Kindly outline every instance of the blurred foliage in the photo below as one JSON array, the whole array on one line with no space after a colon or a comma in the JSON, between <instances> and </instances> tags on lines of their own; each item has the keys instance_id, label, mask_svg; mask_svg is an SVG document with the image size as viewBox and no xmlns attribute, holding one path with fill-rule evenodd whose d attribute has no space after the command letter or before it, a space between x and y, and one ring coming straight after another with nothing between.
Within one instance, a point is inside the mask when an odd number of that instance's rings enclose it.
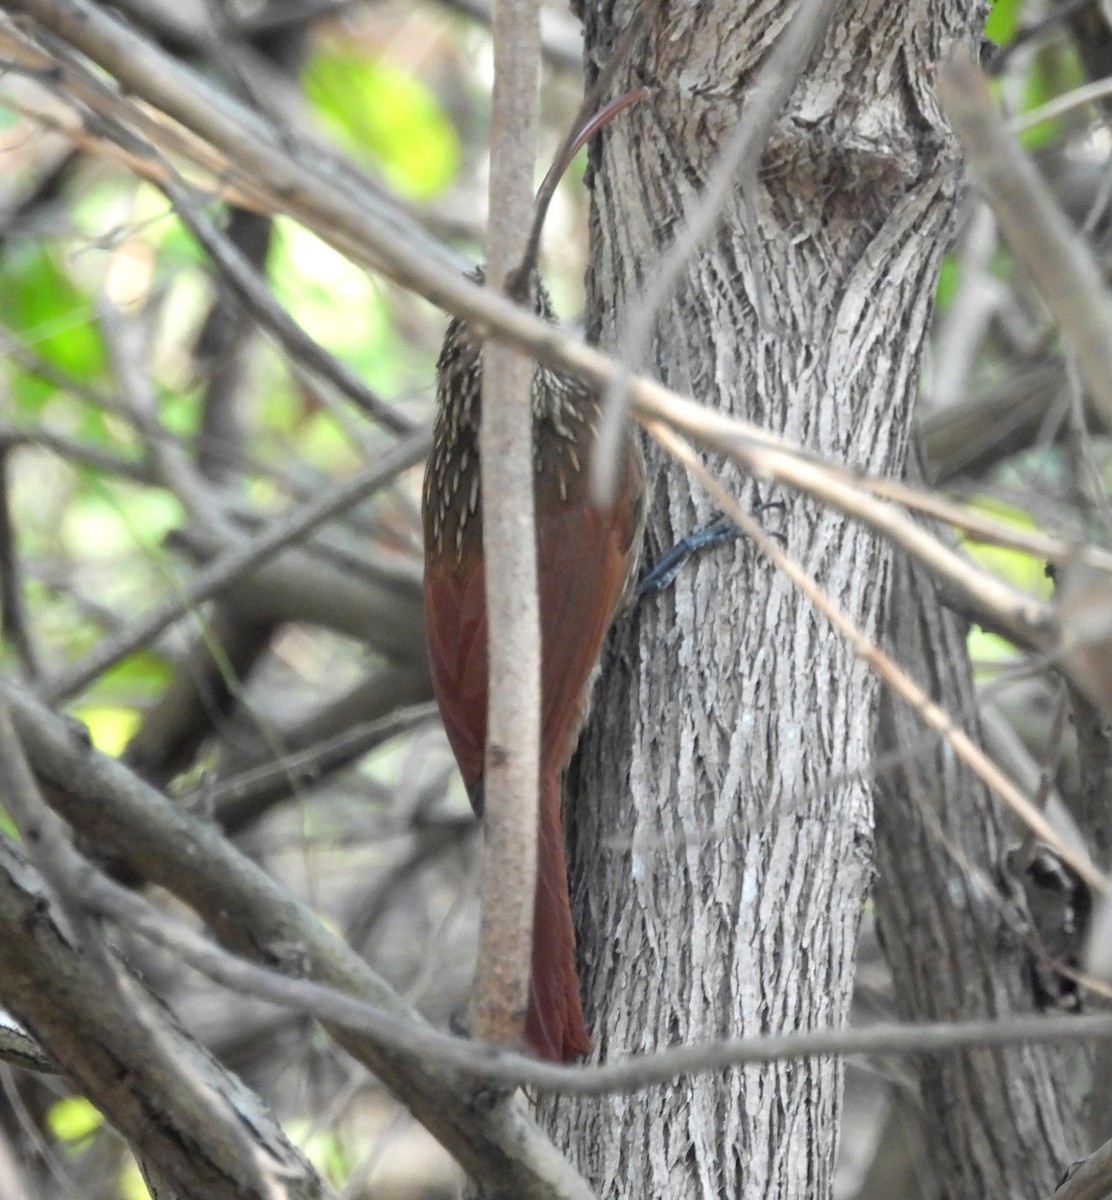
<instances>
[{"instance_id":1,"label":"blurred foliage","mask_svg":"<svg viewBox=\"0 0 1112 1200\"><path fill-rule=\"evenodd\" d=\"M103 1116L86 1098L78 1096L71 1096L59 1100L52 1105L47 1114L47 1124L53 1136L60 1142L73 1145L91 1137L103 1124Z\"/></svg>"},{"instance_id":2,"label":"blurred foliage","mask_svg":"<svg viewBox=\"0 0 1112 1200\"><path fill-rule=\"evenodd\" d=\"M341 145L357 159L376 165L394 189L414 199L430 199L441 193L457 174L460 152L458 139L436 96L420 79L383 61L338 48L317 48L310 55L300 77L305 93Z\"/></svg>"}]
</instances>

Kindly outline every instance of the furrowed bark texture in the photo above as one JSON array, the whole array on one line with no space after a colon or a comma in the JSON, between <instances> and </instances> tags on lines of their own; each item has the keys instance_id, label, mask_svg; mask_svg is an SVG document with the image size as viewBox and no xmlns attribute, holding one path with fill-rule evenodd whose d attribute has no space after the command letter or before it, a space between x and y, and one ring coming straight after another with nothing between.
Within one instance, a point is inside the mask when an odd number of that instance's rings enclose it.
<instances>
[{"instance_id":1,"label":"furrowed bark texture","mask_svg":"<svg viewBox=\"0 0 1112 1200\"><path fill-rule=\"evenodd\" d=\"M893 974L900 1016L917 1021L957 1020L1035 1010L1030 933L1021 913L1001 894L1005 852L1020 841L993 800L952 755L923 740L923 727L905 706L885 697L880 708L878 755L883 759L898 751L901 765L878 776L876 807L878 878L875 900L879 928ZM1051 1196L1069 1163L1083 1156L1084 1128L1074 1108L1087 1067L1085 1052L1076 1047L1035 1045L924 1058L917 1063L931 1163L945 1200L982 1200L986 1196ZM895 571L889 637L896 656L949 712L965 723L976 709L962 623L941 609L932 580L902 562Z\"/></svg>"},{"instance_id":2,"label":"furrowed bark texture","mask_svg":"<svg viewBox=\"0 0 1112 1200\"><path fill-rule=\"evenodd\" d=\"M573 880L588 1018L600 1057L714 1036L794 1030L843 1022L851 995L859 916L871 875L872 821L869 785L853 776L872 756L877 685L844 644L742 543L705 553L620 627L572 784ZM755 195L756 237L745 235L741 194L732 193L715 236L693 256L671 303L658 316L647 368L672 386L872 472L900 475L939 259L949 239L958 161L933 95L928 66L970 35L977 6L967 0L862 1L842 6L771 136ZM614 90L646 83L652 96L604 132L594 148L590 328L599 343L613 347L641 289L678 233L743 110L747 87L798 5L784 1L723 3L663 3ZM600 1100L547 1100L542 1111L603 1197L821 1197L830 1195L842 1085L841 1066L826 1060L763 1067ZM883 628L890 570L888 552L871 534L788 494L782 524L790 550L873 637ZM657 554L712 515L706 497L657 453L650 461L649 555ZM596 67L629 15L628 5L596 0L585 11L588 53ZM767 320L756 317L757 263L767 287ZM736 473L728 478L750 500L756 493Z\"/></svg>"}]
</instances>

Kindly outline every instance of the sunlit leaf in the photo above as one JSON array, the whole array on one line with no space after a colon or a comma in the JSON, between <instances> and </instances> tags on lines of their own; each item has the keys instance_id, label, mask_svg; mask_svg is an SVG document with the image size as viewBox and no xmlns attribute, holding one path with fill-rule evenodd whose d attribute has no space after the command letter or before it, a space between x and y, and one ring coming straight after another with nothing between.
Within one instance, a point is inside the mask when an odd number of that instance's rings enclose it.
<instances>
[{"instance_id":1,"label":"sunlit leaf","mask_svg":"<svg viewBox=\"0 0 1112 1200\"><path fill-rule=\"evenodd\" d=\"M103 369L105 360L102 342L93 320L93 306L90 297L76 286L58 263L53 252L38 243L24 240L8 243L1 264L5 284L0 290L0 320L39 356L80 382L91 382ZM20 399L32 408L57 389L24 372L17 372L13 385Z\"/></svg>"},{"instance_id":2,"label":"sunlit leaf","mask_svg":"<svg viewBox=\"0 0 1112 1200\"><path fill-rule=\"evenodd\" d=\"M393 186L407 195L422 199L434 196L451 182L458 168L459 144L452 126L434 95L414 76L384 62L339 49L321 49L309 56L300 78L308 98L343 147L358 157L369 158L379 167Z\"/></svg>"},{"instance_id":3,"label":"sunlit leaf","mask_svg":"<svg viewBox=\"0 0 1112 1200\"><path fill-rule=\"evenodd\" d=\"M321 1129L315 1123L305 1120L292 1120L286 1124L286 1131L321 1175L325 1177L333 1186L341 1187L351 1173L352 1167L350 1155L341 1136L333 1130Z\"/></svg>"},{"instance_id":4,"label":"sunlit leaf","mask_svg":"<svg viewBox=\"0 0 1112 1200\"><path fill-rule=\"evenodd\" d=\"M151 1200L151 1196L138 1165L134 1159L130 1159L121 1173L119 1184L122 1200Z\"/></svg>"},{"instance_id":5,"label":"sunlit leaf","mask_svg":"<svg viewBox=\"0 0 1112 1200\"><path fill-rule=\"evenodd\" d=\"M56 1139L61 1142L74 1143L89 1137L99 1129L103 1123L103 1117L90 1101L83 1097L73 1096L56 1101L49 1109L46 1118L48 1126Z\"/></svg>"},{"instance_id":6,"label":"sunlit leaf","mask_svg":"<svg viewBox=\"0 0 1112 1200\"><path fill-rule=\"evenodd\" d=\"M139 714L135 709L106 705L90 705L77 707L73 712L87 727L93 745L102 752L114 756L120 755L138 726Z\"/></svg>"},{"instance_id":7,"label":"sunlit leaf","mask_svg":"<svg viewBox=\"0 0 1112 1200\"><path fill-rule=\"evenodd\" d=\"M943 310L948 309L958 288L961 270L957 255L948 252L942 259L936 291L936 304Z\"/></svg>"}]
</instances>

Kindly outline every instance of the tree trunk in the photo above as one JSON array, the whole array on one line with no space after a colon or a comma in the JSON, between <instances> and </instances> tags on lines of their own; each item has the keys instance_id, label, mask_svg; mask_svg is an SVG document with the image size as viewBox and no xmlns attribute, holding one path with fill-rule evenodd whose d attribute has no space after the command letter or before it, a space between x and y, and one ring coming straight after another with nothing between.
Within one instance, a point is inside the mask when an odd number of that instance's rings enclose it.
<instances>
[{"instance_id":1,"label":"tree trunk","mask_svg":"<svg viewBox=\"0 0 1112 1200\"><path fill-rule=\"evenodd\" d=\"M588 1016L601 1058L715 1036L787 1031L843 1023L852 993L855 939L871 872L871 788L858 773L872 757L877 684L851 652L784 580L740 542L704 554L619 628L572 787L573 879ZM956 154L936 104L928 68L971 34L979 6L966 0L843 4L777 125L761 166L755 246L746 240L741 192L730 195L716 233L690 261L671 302L659 315L646 369L696 398L782 431L817 451L876 473L901 475L939 259L949 238L957 173ZM609 348L704 186L769 49L799 6L782 0L740 5L663 3L614 90L647 83L651 97L605 131L594 147L589 325L594 338ZM843 1079L839 1063L816 1059L688 1079L651 1091L593 1100L545 1100L543 1113L602 1197L821 1197L830 1195ZM782 527L790 551L853 619L875 638L884 626L891 558L883 544L863 529L796 496L786 494ZM712 516L712 505L681 471L652 452L648 546L656 554ZM596 0L585 12L588 55L597 68L627 17L627 6ZM763 278L767 313L758 319L756 264ZM736 472L726 474L741 496L757 499Z\"/></svg>"},{"instance_id":2,"label":"tree trunk","mask_svg":"<svg viewBox=\"0 0 1112 1200\"><path fill-rule=\"evenodd\" d=\"M999 807L948 751L940 751L908 708L885 696L880 711L878 759L899 764L877 775L878 884L875 895L878 925L893 974L899 1014L910 1021L954 1021L1036 1010L1031 932L1021 911L1001 889L1009 840ZM925 1058L918 1062L930 1159L946 1200L981 1200L986 1196L1051 1196L1068 1163L1082 1156L1082 1125L1074 1109L1088 1055L1078 1046L1026 1045ZM933 583L925 574L902 563L895 573L890 640L899 659L952 716L967 724L976 710L962 623L941 610Z\"/></svg>"}]
</instances>

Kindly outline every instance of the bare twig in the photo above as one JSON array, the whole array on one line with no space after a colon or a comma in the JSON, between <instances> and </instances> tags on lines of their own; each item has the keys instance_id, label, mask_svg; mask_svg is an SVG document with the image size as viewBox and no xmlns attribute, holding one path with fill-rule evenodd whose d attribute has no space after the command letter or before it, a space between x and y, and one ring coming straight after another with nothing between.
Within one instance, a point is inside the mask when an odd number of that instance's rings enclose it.
<instances>
[{"instance_id":1,"label":"bare twig","mask_svg":"<svg viewBox=\"0 0 1112 1200\"><path fill-rule=\"evenodd\" d=\"M534 367L532 359L510 346L489 344L484 348L480 440L484 564L489 664L484 791L485 862L482 887L482 911L472 1013L475 1035L488 1042L513 1043L521 1038L529 992L533 918L531 898L536 892L540 721L540 628L534 512L531 396ZM494 67L487 273L492 287L504 287L522 257L529 229L539 107L539 5L536 0L494 0Z\"/></svg>"},{"instance_id":2,"label":"bare twig","mask_svg":"<svg viewBox=\"0 0 1112 1200\"><path fill-rule=\"evenodd\" d=\"M16 1025L10 1022L9 1016L0 1009L0 1060L13 1066L44 1074L58 1074L60 1070L58 1066L45 1052L37 1042Z\"/></svg>"},{"instance_id":3,"label":"bare twig","mask_svg":"<svg viewBox=\"0 0 1112 1200\"><path fill-rule=\"evenodd\" d=\"M371 206L367 192L351 192L345 179L322 167L315 171L280 150L257 118L189 74L181 65L85 0L12 0L12 6L35 16L64 35L128 87L210 141L230 161L242 163L257 194L268 191L270 209L289 212L355 261L380 268L402 285L410 287L472 324L529 351L545 364L580 377L604 390L626 376L612 359L570 337L533 314L507 301L494 289L479 287L428 253L419 231L406 227L382 205ZM629 395L641 415L663 419L705 444L732 438L800 454L799 448L753 425L715 413L646 378L628 379ZM1025 548L1061 561L1074 549L1058 542L1056 548L1017 533ZM966 514L962 526L972 532L985 527L981 518ZM903 485L873 483L874 488Z\"/></svg>"},{"instance_id":4,"label":"bare twig","mask_svg":"<svg viewBox=\"0 0 1112 1200\"><path fill-rule=\"evenodd\" d=\"M153 474L148 464L114 453L92 443L44 428L40 423L34 426L10 423L0 420L0 447L39 446L78 466L87 466L104 473L148 484L153 482Z\"/></svg>"},{"instance_id":5,"label":"bare twig","mask_svg":"<svg viewBox=\"0 0 1112 1200\"><path fill-rule=\"evenodd\" d=\"M211 1196L266 1195L284 1173L288 1178L297 1156L287 1144L290 1155L283 1163L278 1142L268 1145L269 1156L262 1155L254 1138L263 1139L265 1126L245 1119L243 1096L232 1096L229 1077L206 1071L206 1064L185 1051L185 1038L115 961L83 900L86 881L96 873L67 840L60 818L45 804L25 757L7 705L0 699L0 791L46 884L39 881L38 905L46 898L56 929L54 955L35 956L40 978L51 957L74 954L73 946L81 945L81 979L68 978L54 999L63 1006L85 987L100 998L82 1017L89 1039L89 1056L63 1055L60 1036L48 1042L78 1081L88 1086L90 1074L111 1055L117 1055L115 1078L98 1079L97 1100L129 1138L138 1157L154 1150L153 1160L160 1168L165 1158L180 1182L190 1180L201 1191L208 1175ZM9 843L2 868L7 895L5 943L10 941L16 879L30 870L18 861ZM26 969L27 948L6 944L6 966L17 973L13 1002L32 991L34 975ZM36 1014L48 1029L65 1019L55 1011ZM306 1196L325 1196L324 1189L302 1178ZM136 1099L142 1095L160 1119L152 1122ZM175 1138L180 1146L177 1156L165 1149L168 1138ZM38 931L25 919L24 940L35 937ZM214 1167L227 1178L221 1186L211 1182ZM121 1055L121 1032L126 1030L127 1050ZM147 1134L143 1122L164 1128ZM313 1176L307 1161L300 1161L307 1176Z\"/></svg>"},{"instance_id":6,"label":"bare twig","mask_svg":"<svg viewBox=\"0 0 1112 1200\"><path fill-rule=\"evenodd\" d=\"M170 950L195 969L238 992L314 1015L319 1019L371 1034L398 1049L421 1053L489 1082L526 1086L572 1095L598 1095L634 1090L696 1074L748 1065L831 1054L846 1055L935 1053L975 1046L1112 1037L1112 1015L1056 1017L1035 1016L926 1025L878 1025L863 1029L832 1029L730 1040L710 1041L622 1059L598 1066L555 1066L491 1045L483 1045L395 1017L356 998L307 980L290 978L231 955L195 931L155 908L149 901L100 875L85 875L81 892L91 907L151 941Z\"/></svg>"},{"instance_id":7,"label":"bare twig","mask_svg":"<svg viewBox=\"0 0 1112 1200\"><path fill-rule=\"evenodd\" d=\"M141 877L164 886L197 911L226 944L338 990L386 1012L403 1027L416 1028L420 1039L432 1033L411 1008L299 901L229 843L215 827L188 815L118 762L89 748L63 722L24 691L0 677L0 698L9 703L17 731L37 774L51 787L52 802L78 832L121 857ZM404 1053L373 1036L333 1027L334 1038L376 1074L469 1171L482 1177L494 1193L529 1200L589 1200L590 1189L552 1146L518 1102L508 1098L492 1105L476 1103L471 1082L436 1067L424 1048Z\"/></svg>"},{"instance_id":8,"label":"bare twig","mask_svg":"<svg viewBox=\"0 0 1112 1200\"><path fill-rule=\"evenodd\" d=\"M1099 268L1085 242L1075 233L1030 159L1024 154L994 107L986 80L967 52L959 51L939 70L938 91L970 162L1007 237L1014 256L1030 274L1075 356L1089 393L1106 429L1112 429L1112 305Z\"/></svg>"},{"instance_id":9,"label":"bare twig","mask_svg":"<svg viewBox=\"0 0 1112 1200\"><path fill-rule=\"evenodd\" d=\"M582 72L583 52L582 38L578 35L577 24L569 13L545 6L541 16L541 40L542 51L549 64L564 71L573 72L578 76ZM461 12L489 26L493 22L492 0L440 0L444 7Z\"/></svg>"},{"instance_id":10,"label":"bare twig","mask_svg":"<svg viewBox=\"0 0 1112 1200\"><path fill-rule=\"evenodd\" d=\"M944 543L894 505L865 494L835 472L813 467L802 458L764 447L746 447L736 442L726 453L762 476L770 477L804 490L882 532L893 544L913 555L956 596L965 611L977 614L978 621L1002 631L1019 645L1046 650L1053 644L1055 622L1051 606L982 569Z\"/></svg>"},{"instance_id":11,"label":"bare twig","mask_svg":"<svg viewBox=\"0 0 1112 1200\"><path fill-rule=\"evenodd\" d=\"M148 350L141 320L125 320L106 297L98 305L99 324L119 393L122 407L145 445L153 473L162 485L177 497L189 515L230 546L245 540L214 497L214 492L177 441L169 436L158 415L158 407L146 361Z\"/></svg>"},{"instance_id":12,"label":"bare twig","mask_svg":"<svg viewBox=\"0 0 1112 1200\"><path fill-rule=\"evenodd\" d=\"M437 710L431 701L399 710L377 720L365 721L304 750L283 755L276 760L201 786L181 797L181 802L194 810L209 811L231 807L240 812L247 806L257 807L270 796L287 794L295 789L314 785L330 773L348 764L377 746L434 718Z\"/></svg>"},{"instance_id":13,"label":"bare twig","mask_svg":"<svg viewBox=\"0 0 1112 1200\"><path fill-rule=\"evenodd\" d=\"M1045 121L1053 120L1065 115L1075 109L1089 105L1112 95L1112 79L1106 78L1090 82L1072 89L1019 116L1012 118L1008 125L1013 133L1019 134Z\"/></svg>"}]
</instances>

